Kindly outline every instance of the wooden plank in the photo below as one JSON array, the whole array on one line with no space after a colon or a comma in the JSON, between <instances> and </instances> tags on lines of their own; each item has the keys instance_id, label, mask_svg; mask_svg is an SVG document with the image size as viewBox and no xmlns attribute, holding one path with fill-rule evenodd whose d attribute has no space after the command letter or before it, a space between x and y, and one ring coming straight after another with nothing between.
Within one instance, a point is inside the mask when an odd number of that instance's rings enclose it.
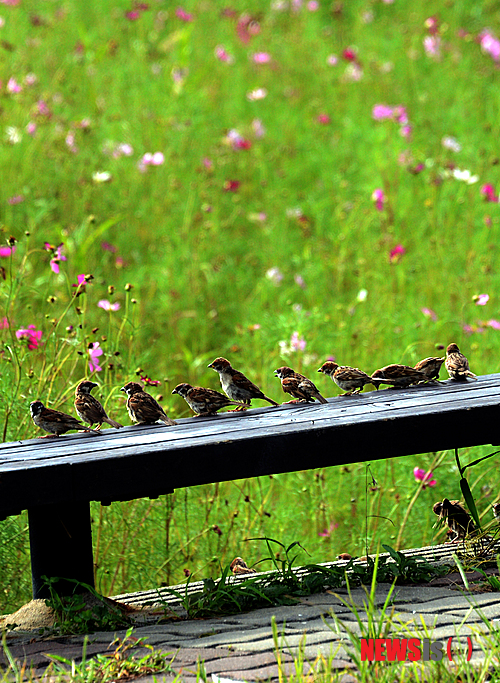
<instances>
[{"instance_id":1,"label":"wooden plank","mask_svg":"<svg viewBox=\"0 0 500 683\"><path fill-rule=\"evenodd\" d=\"M500 375L481 376L477 382L460 383L449 381L434 385L367 392L359 396L331 398L327 405L293 405L255 409L243 414L230 413L211 418L184 419L176 426L131 427L120 430L105 430L101 436L78 434L48 440L33 440L0 445L0 514L48 502L67 501L116 500L158 495L179 487L405 455L499 442L497 422Z\"/></svg>"}]
</instances>

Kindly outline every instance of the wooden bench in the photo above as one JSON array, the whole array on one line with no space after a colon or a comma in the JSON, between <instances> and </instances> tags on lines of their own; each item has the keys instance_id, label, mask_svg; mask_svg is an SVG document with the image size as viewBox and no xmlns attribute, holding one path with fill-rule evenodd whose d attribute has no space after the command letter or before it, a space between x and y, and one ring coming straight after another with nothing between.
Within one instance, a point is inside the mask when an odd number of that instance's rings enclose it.
<instances>
[{"instance_id":1,"label":"wooden bench","mask_svg":"<svg viewBox=\"0 0 500 683\"><path fill-rule=\"evenodd\" d=\"M0 444L0 520L28 509L33 589L33 597L48 597L41 575L76 579L94 586L92 544L89 501L100 501L104 504L143 497L155 498L181 487L451 449L499 443L500 406L500 373L465 383L450 381L401 389L383 389L350 396L330 398L327 405L303 404L253 409L243 413L225 413L212 418L187 418L172 428L158 425L104 430L101 435L71 434L55 439L37 439ZM68 584L65 589L72 590L75 584Z\"/></svg>"}]
</instances>

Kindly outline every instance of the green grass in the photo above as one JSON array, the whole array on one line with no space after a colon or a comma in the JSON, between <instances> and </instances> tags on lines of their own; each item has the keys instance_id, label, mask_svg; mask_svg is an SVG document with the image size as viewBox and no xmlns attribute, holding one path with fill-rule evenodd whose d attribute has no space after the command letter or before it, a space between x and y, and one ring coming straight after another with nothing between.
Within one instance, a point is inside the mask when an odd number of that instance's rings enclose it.
<instances>
[{"instance_id":1,"label":"green grass","mask_svg":"<svg viewBox=\"0 0 500 683\"><path fill-rule=\"evenodd\" d=\"M485 322L500 317L497 271L500 220L496 203L486 203L479 189L484 183L499 184L497 65L476 41L481 30L499 25L495 3L436 2L431 9L438 18L443 53L438 61L426 55L422 44L429 7L353 0L337 12L325 1L316 12L280 10L261 0L237 3L233 17L216 1L184 3L194 20L187 23L175 16L175 7L154 0L135 22L124 16L133 6L123 1L43 3L25 0L18 6L0 5L2 49L0 127L0 227L3 245L11 235L17 240L12 257L0 256L0 322L6 317L10 326L1 328L0 421L4 441L36 436L27 407L35 398L70 412L75 384L88 373L88 344L98 341L102 349L99 392L113 418L129 423L119 388L140 369L161 382L162 401L172 418L190 414L184 402L169 393L180 380L218 388L218 378L206 365L217 355L226 356L275 400L282 396L272 370L285 362L311 375L329 355L370 372L393 361L411 364L457 341L478 375L499 371L500 333ZM366 494L364 465L194 488L161 499L92 507L98 588L115 593L183 580L185 568L197 577L215 576L234 554L256 562L262 551L244 538L268 535L289 543L299 538L315 562L332 558L344 550L359 555L383 542L395 547L422 545L434 539L432 505L438 497L459 498L458 473L450 452L435 471L439 487L419 493L406 520L406 511L417 490L412 467L431 468L435 455L378 462L371 467L379 486ZM12 609L30 595L25 516L0 523L0 555L11 579L0 599L0 610ZM470 471L470 484L481 514L496 499L499 476L490 462ZM398 122L373 120L374 105L405 106L412 129L410 140L402 137ZM236 23L245 11L257 21L261 31L244 44L237 36ZM306 349L283 358L278 345L296 331L306 340ZM31 350L14 332L31 324L43 333L41 346ZM362 79L352 82L342 51L353 47L362 67ZM59 274L52 272L44 243L65 244ZM471 186L444 174L451 164L480 176ZM164 163L141 173L136 166L145 153L163 152ZM252 143L250 149L233 150L226 137L233 128ZM77 274L94 275L84 294L74 298ZM96 305L102 298L121 303L120 311L107 313ZM385 190L384 211L378 211L371 197L376 187ZM449 151L440 141L450 134L461 143L461 152ZM328 378L318 378L319 389L328 395L339 393ZM131 156L109 154L121 142L134 147ZM235 62L218 61L213 52L222 44ZM397 262L390 262L389 253L399 243L407 250ZM265 87L268 97L252 102L246 93ZM268 51L270 64L254 64L251 55ZM278 285L265 275L273 267L284 275ZM110 172L111 182L95 183L93 173ZM487 306L476 306L473 295L489 293ZM226 181L240 181L237 192L225 191ZM263 138L255 134L256 119L266 129ZM435 322L421 312L424 307L436 311ZM489 452L480 448L469 454L471 460ZM8 92L11 77L23 90ZM336 67L326 64L331 53L339 57ZM34 136L25 131L30 122L37 124ZM363 288L368 292L365 302L356 299ZM422 173L408 172L421 162ZM479 330L469 336L464 324Z\"/></svg>"}]
</instances>

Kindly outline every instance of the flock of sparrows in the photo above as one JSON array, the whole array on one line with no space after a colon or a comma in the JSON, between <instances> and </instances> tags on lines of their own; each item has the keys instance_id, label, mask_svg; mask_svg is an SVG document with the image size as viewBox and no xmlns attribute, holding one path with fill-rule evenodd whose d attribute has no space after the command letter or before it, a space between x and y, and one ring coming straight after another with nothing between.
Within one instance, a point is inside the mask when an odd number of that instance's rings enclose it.
<instances>
[{"instance_id":1,"label":"flock of sparrows","mask_svg":"<svg viewBox=\"0 0 500 683\"><path fill-rule=\"evenodd\" d=\"M414 367L398 364L391 364L377 370L370 375L357 368L339 365L332 361L327 361L317 370L331 378L347 395L359 393L366 384L372 384L378 389L381 383L402 388L410 385L437 381L443 362L451 379L459 381L477 378L470 370L468 360L453 342L447 348L445 358L429 357L418 362ZM207 366L218 373L224 394L215 390L183 383L177 385L172 392L184 398L196 416L211 416L224 407L236 406L236 410L246 410L250 405L252 399L262 399L276 407L280 404L267 396L242 373L234 369L226 358L219 357ZM39 400L30 403L30 411L34 424L48 432L48 436L58 436L70 430L82 430L98 434L103 422L120 429L123 425L109 418L103 406L91 393L98 384L89 380L83 380L76 388L74 406L79 419L65 413L48 408ZM129 382L120 389L127 394L127 410L132 421L139 424L152 424L160 421L169 426L177 424L167 416L159 403L136 382ZM286 365L275 370L274 374L280 379L283 391L294 398L287 403L310 403L316 400L323 404L328 403L311 380Z\"/></svg>"}]
</instances>

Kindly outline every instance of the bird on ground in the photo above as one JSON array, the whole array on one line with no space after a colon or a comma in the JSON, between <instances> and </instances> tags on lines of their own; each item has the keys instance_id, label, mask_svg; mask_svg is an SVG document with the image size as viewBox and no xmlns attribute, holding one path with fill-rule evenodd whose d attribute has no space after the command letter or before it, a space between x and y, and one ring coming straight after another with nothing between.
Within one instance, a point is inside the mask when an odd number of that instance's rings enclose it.
<instances>
[{"instance_id":1,"label":"bird on ground","mask_svg":"<svg viewBox=\"0 0 500 683\"><path fill-rule=\"evenodd\" d=\"M231 563L230 568L234 576L235 575L241 575L256 574L255 570L248 567L247 563L240 557L236 557Z\"/></svg>"},{"instance_id":2,"label":"bird on ground","mask_svg":"<svg viewBox=\"0 0 500 683\"><path fill-rule=\"evenodd\" d=\"M219 375L222 388L230 399L244 403L250 407L252 397L264 400L270 403L274 406L278 406L279 404L267 396L253 383L242 373L234 369L228 360L222 357L218 357L207 366L216 371ZM235 410L242 410L240 407Z\"/></svg>"},{"instance_id":3,"label":"bird on ground","mask_svg":"<svg viewBox=\"0 0 500 683\"><path fill-rule=\"evenodd\" d=\"M406 365L396 364L391 364L375 371L372 373L371 378L379 384L388 384L393 386L396 388L405 388L411 385L427 379L426 375L421 371Z\"/></svg>"},{"instance_id":4,"label":"bird on ground","mask_svg":"<svg viewBox=\"0 0 500 683\"><path fill-rule=\"evenodd\" d=\"M72 430L83 430L97 434L100 432L92 429L86 429L84 425L72 416L62 412L45 407L42 401L38 400L30 403L30 413L34 424L50 434L48 434L37 438L43 438L58 437L62 434Z\"/></svg>"},{"instance_id":5,"label":"bird on ground","mask_svg":"<svg viewBox=\"0 0 500 683\"><path fill-rule=\"evenodd\" d=\"M169 426L178 424L169 418L161 406L149 393L145 392L140 384L136 382L129 382L119 389L127 394L127 410L132 421L140 425L145 424L154 424L160 421Z\"/></svg>"},{"instance_id":6,"label":"bird on ground","mask_svg":"<svg viewBox=\"0 0 500 683\"><path fill-rule=\"evenodd\" d=\"M283 366L273 371L276 377L280 378L283 391L293 396L295 400L290 401L286 403L312 402L316 399L321 403L326 404L327 400L322 396L317 388L312 381L301 374L296 372L289 367Z\"/></svg>"},{"instance_id":7,"label":"bird on ground","mask_svg":"<svg viewBox=\"0 0 500 683\"><path fill-rule=\"evenodd\" d=\"M426 375L426 381L438 380L441 367L446 358L443 357L428 357L417 362L414 367L418 370L422 372Z\"/></svg>"},{"instance_id":8,"label":"bird on ground","mask_svg":"<svg viewBox=\"0 0 500 683\"><path fill-rule=\"evenodd\" d=\"M223 394L215 390L191 385L187 383L180 383L173 389L172 394L179 394L188 404L197 417L211 416L216 415L217 411L227 406L234 405L244 410L248 406L244 403L232 400Z\"/></svg>"},{"instance_id":9,"label":"bird on ground","mask_svg":"<svg viewBox=\"0 0 500 683\"><path fill-rule=\"evenodd\" d=\"M472 379L477 379L476 375L470 371L469 362L465 355L461 353L457 344L456 343L452 343L447 346L446 353L445 366L451 379L459 381L466 381L469 376Z\"/></svg>"},{"instance_id":10,"label":"bird on ground","mask_svg":"<svg viewBox=\"0 0 500 683\"><path fill-rule=\"evenodd\" d=\"M89 380L84 380L77 385L74 402L75 410L78 416L83 422L88 423L91 427L97 423L97 430L101 429L102 423L106 423L117 429L123 427L123 425L109 418L103 406L91 393L92 389L99 384Z\"/></svg>"},{"instance_id":11,"label":"bird on ground","mask_svg":"<svg viewBox=\"0 0 500 683\"><path fill-rule=\"evenodd\" d=\"M466 510L464 506L460 501L444 498L442 502L440 501L436 502L433 507L433 512L438 515L440 520L445 520L449 529L453 534L453 537L450 533L450 541L455 542L463 539L476 529L473 521L470 515Z\"/></svg>"},{"instance_id":12,"label":"bird on ground","mask_svg":"<svg viewBox=\"0 0 500 683\"><path fill-rule=\"evenodd\" d=\"M330 361L326 361L317 371L329 376L345 393L345 396L355 394L360 392L366 384L375 384L375 381L366 373L356 368L348 366L339 366L336 362Z\"/></svg>"}]
</instances>

